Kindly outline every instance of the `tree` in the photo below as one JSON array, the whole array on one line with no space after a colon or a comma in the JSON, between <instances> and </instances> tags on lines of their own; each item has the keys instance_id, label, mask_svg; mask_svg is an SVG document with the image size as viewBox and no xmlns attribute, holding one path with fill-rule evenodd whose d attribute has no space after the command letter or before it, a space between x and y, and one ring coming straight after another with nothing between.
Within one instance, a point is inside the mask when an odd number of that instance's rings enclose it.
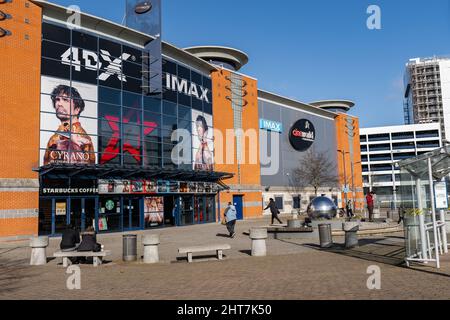
<instances>
[{"instance_id":1,"label":"tree","mask_svg":"<svg viewBox=\"0 0 450 320\"><path fill-rule=\"evenodd\" d=\"M311 148L299 162L299 166L293 170L294 184L300 187L310 187L314 188L315 194L317 197L319 188L331 188L339 186L339 179L338 177L335 163L328 157L327 152L318 152Z\"/></svg>"}]
</instances>

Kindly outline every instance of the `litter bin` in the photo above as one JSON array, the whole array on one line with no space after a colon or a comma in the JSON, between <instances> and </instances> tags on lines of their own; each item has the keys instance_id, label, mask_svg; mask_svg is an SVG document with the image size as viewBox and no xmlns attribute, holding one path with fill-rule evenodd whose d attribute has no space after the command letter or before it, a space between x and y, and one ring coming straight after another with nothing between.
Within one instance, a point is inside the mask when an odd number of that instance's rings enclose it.
<instances>
[{"instance_id":1,"label":"litter bin","mask_svg":"<svg viewBox=\"0 0 450 320\"><path fill-rule=\"evenodd\" d=\"M322 224L318 225L319 232L320 246L322 248L328 248L332 246L333 245L332 234L331 224Z\"/></svg>"},{"instance_id":2,"label":"litter bin","mask_svg":"<svg viewBox=\"0 0 450 320\"><path fill-rule=\"evenodd\" d=\"M128 262L137 260L137 235L123 235L123 261Z\"/></svg>"}]
</instances>

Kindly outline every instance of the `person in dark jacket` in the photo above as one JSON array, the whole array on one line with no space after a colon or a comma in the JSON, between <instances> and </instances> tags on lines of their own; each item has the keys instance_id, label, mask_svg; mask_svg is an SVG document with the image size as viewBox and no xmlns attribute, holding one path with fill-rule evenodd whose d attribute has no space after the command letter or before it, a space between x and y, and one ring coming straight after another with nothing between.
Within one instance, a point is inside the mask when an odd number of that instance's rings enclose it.
<instances>
[{"instance_id":1,"label":"person in dark jacket","mask_svg":"<svg viewBox=\"0 0 450 320\"><path fill-rule=\"evenodd\" d=\"M271 220L271 224L275 223L274 222L274 219L278 220L279 223L282 224L284 223L278 218L279 210L277 207L275 202L274 199L270 198L268 206L263 210L265 210L270 209L272 216Z\"/></svg>"},{"instance_id":2,"label":"person in dark jacket","mask_svg":"<svg viewBox=\"0 0 450 320\"><path fill-rule=\"evenodd\" d=\"M96 234L93 227L91 226L86 229L86 230L87 231L82 233L82 241L77 250L77 251L82 252L91 252L89 251L97 252L101 251L101 245L97 243Z\"/></svg>"},{"instance_id":3,"label":"person in dark jacket","mask_svg":"<svg viewBox=\"0 0 450 320\"><path fill-rule=\"evenodd\" d=\"M73 224L69 224L71 225L67 225L66 229L62 231L62 239L60 245L60 249L63 251L75 251L77 248L80 242L80 235L78 231L74 226Z\"/></svg>"}]
</instances>

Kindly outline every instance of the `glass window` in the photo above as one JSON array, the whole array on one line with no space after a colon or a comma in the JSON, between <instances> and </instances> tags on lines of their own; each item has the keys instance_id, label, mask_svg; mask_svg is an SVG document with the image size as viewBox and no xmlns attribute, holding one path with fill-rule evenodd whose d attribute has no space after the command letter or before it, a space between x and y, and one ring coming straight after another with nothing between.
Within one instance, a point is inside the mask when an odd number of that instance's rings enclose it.
<instances>
[{"instance_id":1,"label":"glass window","mask_svg":"<svg viewBox=\"0 0 450 320\"><path fill-rule=\"evenodd\" d=\"M177 115L177 105L173 103L166 101L164 101L163 104L163 109L162 107L163 114L172 116L176 117Z\"/></svg>"},{"instance_id":2,"label":"glass window","mask_svg":"<svg viewBox=\"0 0 450 320\"><path fill-rule=\"evenodd\" d=\"M192 113L192 112L191 108L179 105L178 108L178 117L180 120L191 121Z\"/></svg>"},{"instance_id":3,"label":"glass window","mask_svg":"<svg viewBox=\"0 0 450 320\"><path fill-rule=\"evenodd\" d=\"M102 50L107 51L108 55L112 58L110 59L113 60L116 58L120 58L122 54L122 48L121 44L107 40L103 38L99 38L99 49Z\"/></svg>"},{"instance_id":4,"label":"glass window","mask_svg":"<svg viewBox=\"0 0 450 320\"><path fill-rule=\"evenodd\" d=\"M275 196L275 198L274 199L277 207L280 211L283 210L284 206L283 201L283 197L281 196Z\"/></svg>"},{"instance_id":5,"label":"glass window","mask_svg":"<svg viewBox=\"0 0 450 320\"><path fill-rule=\"evenodd\" d=\"M42 25L42 35L44 39L55 41L61 43L70 44L70 30L66 28L57 26L52 24L44 23Z\"/></svg>"},{"instance_id":6,"label":"glass window","mask_svg":"<svg viewBox=\"0 0 450 320\"><path fill-rule=\"evenodd\" d=\"M124 45L122 47L124 53L130 54L131 55L129 59L127 60L129 61L137 64L140 65L142 64L142 58L143 54L141 50L137 49Z\"/></svg>"},{"instance_id":7,"label":"glass window","mask_svg":"<svg viewBox=\"0 0 450 320\"><path fill-rule=\"evenodd\" d=\"M123 92L123 106L125 106L127 107L141 110L142 108L142 96L140 95L127 92Z\"/></svg>"},{"instance_id":8,"label":"glass window","mask_svg":"<svg viewBox=\"0 0 450 320\"><path fill-rule=\"evenodd\" d=\"M102 103L98 103L98 115L100 119L103 119L109 121L119 122L121 119L121 109L119 106Z\"/></svg>"},{"instance_id":9,"label":"glass window","mask_svg":"<svg viewBox=\"0 0 450 320\"><path fill-rule=\"evenodd\" d=\"M175 63L167 60L165 59L163 59L162 62L163 73L168 73L173 75L177 75L177 67Z\"/></svg>"},{"instance_id":10,"label":"glass window","mask_svg":"<svg viewBox=\"0 0 450 320\"><path fill-rule=\"evenodd\" d=\"M122 108L122 119L123 123L127 123L140 124L142 123L142 111L135 109L126 108Z\"/></svg>"},{"instance_id":11,"label":"glass window","mask_svg":"<svg viewBox=\"0 0 450 320\"><path fill-rule=\"evenodd\" d=\"M142 94L142 81L141 79L137 79L130 77L126 77L126 82L123 82L123 90L124 90L137 93Z\"/></svg>"},{"instance_id":12,"label":"glass window","mask_svg":"<svg viewBox=\"0 0 450 320\"><path fill-rule=\"evenodd\" d=\"M157 113L161 113L161 101L157 99L155 99L148 97L144 97L144 110L147 111Z\"/></svg>"},{"instance_id":13,"label":"glass window","mask_svg":"<svg viewBox=\"0 0 450 320\"><path fill-rule=\"evenodd\" d=\"M72 33L72 46L81 48L89 50L94 52L97 53L98 49L98 39L97 37L73 30Z\"/></svg>"},{"instance_id":14,"label":"glass window","mask_svg":"<svg viewBox=\"0 0 450 320\"><path fill-rule=\"evenodd\" d=\"M100 86L98 91L99 93L99 102L103 102L113 104L120 105L122 104L121 95L121 91L103 87Z\"/></svg>"},{"instance_id":15,"label":"glass window","mask_svg":"<svg viewBox=\"0 0 450 320\"><path fill-rule=\"evenodd\" d=\"M296 209L300 209L301 207L301 197L299 196L293 196L293 208Z\"/></svg>"},{"instance_id":16,"label":"glass window","mask_svg":"<svg viewBox=\"0 0 450 320\"><path fill-rule=\"evenodd\" d=\"M127 76L129 76L138 79L142 78L142 66L140 65L125 61L123 61L123 73Z\"/></svg>"},{"instance_id":17,"label":"glass window","mask_svg":"<svg viewBox=\"0 0 450 320\"><path fill-rule=\"evenodd\" d=\"M161 125L161 115L159 114L152 113L148 112L144 112L144 126L153 127L159 128Z\"/></svg>"},{"instance_id":18,"label":"glass window","mask_svg":"<svg viewBox=\"0 0 450 320\"><path fill-rule=\"evenodd\" d=\"M44 40L42 42L42 57L50 58L56 60L58 60L60 64L61 62L61 55L67 52L68 53L68 57L70 57L71 53L71 49L69 45L62 44Z\"/></svg>"},{"instance_id":19,"label":"glass window","mask_svg":"<svg viewBox=\"0 0 450 320\"><path fill-rule=\"evenodd\" d=\"M183 66L179 65L177 66L178 70L177 74L179 79L184 79L188 81L189 83L191 80L191 74L190 69L187 68Z\"/></svg>"},{"instance_id":20,"label":"glass window","mask_svg":"<svg viewBox=\"0 0 450 320\"><path fill-rule=\"evenodd\" d=\"M175 117L167 116L163 116L163 124L162 129L165 130L170 131L170 135L172 131L177 129L177 118Z\"/></svg>"},{"instance_id":21,"label":"glass window","mask_svg":"<svg viewBox=\"0 0 450 320\"><path fill-rule=\"evenodd\" d=\"M43 58L41 60L41 71L42 75L52 76L53 77L65 79L70 79L71 66L62 64L59 60L55 60Z\"/></svg>"}]
</instances>

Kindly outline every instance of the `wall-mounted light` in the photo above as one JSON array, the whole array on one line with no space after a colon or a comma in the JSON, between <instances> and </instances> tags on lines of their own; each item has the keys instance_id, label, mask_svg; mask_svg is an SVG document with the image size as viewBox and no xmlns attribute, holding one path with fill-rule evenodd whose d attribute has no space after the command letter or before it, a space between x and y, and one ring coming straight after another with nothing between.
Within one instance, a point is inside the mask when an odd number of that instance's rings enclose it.
<instances>
[{"instance_id":1,"label":"wall-mounted light","mask_svg":"<svg viewBox=\"0 0 450 320\"><path fill-rule=\"evenodd\" d=\"M10 18L10 15L0 10L0 21L2 21Z\"/></svg>"},{"instance_id":2,"label":"wall-mounted light","mask_svg":"<svg viewBox=\"0 0 450 320\"><path fill-rule=\"evenodd\" d=\"M148 12L152 9L152 5L150 1L143 1L145 2L138 3L135 7L135 13L139 14L143 14Z\"/></svg>"},{"instance_id":3,"label":"wall-mounted light","mask_svg":"<svg viewBox=\"0 0 450 320\"><path fill-rule=\"evenodd\" d=\"M0 38L6 36L6 35L10 35L11 33L9 31L4 29L0 27Z\"/></svg>"}]
</instances>

